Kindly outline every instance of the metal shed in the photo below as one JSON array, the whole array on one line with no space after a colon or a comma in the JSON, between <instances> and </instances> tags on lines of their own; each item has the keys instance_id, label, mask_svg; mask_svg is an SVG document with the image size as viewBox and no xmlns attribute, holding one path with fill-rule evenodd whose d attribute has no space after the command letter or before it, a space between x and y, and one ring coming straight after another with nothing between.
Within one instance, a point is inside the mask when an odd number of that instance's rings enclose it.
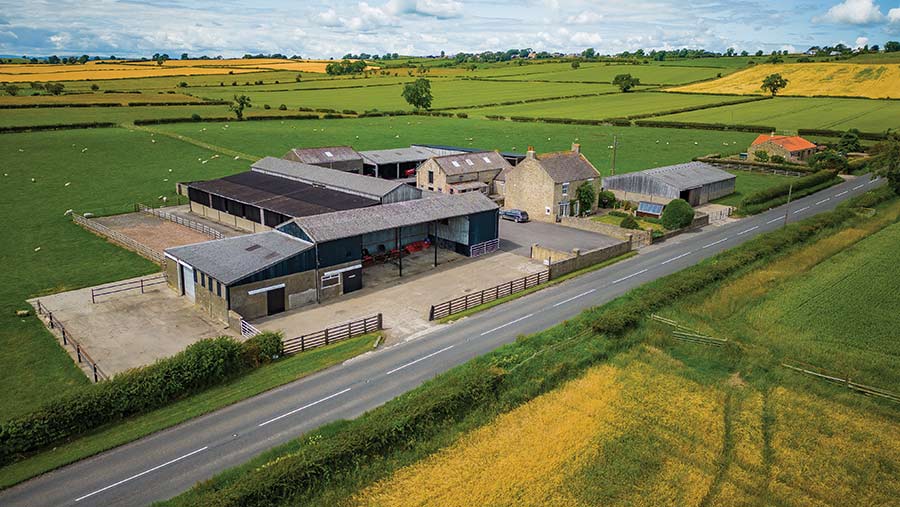
<instances>
[{"instance_id":1,"label":"metal shed","mask_svg":"<svg viewBox=\"0 0 900 507\"><path fill-rule=\"evenodd\" d=\"M693 206L697 206L730 194L735 191L735 176L706 163L700 162L689 163L662 167L632 173L602 178L602 184L605 189L633 194L633 199L642 199L646 196L670 199L683 199Z\"/></svg>"},{"instance_id":2,"label":"metal shed","mask_svg":"<svg viewBox=\"0 0 900 507\"><path fill-rule=\"evenodd\" d=\"M398 179L407 177L406 173L419 167L422 163L435 155L432 151L419 147L412 146L405 148L374 150L360 152L364 162L364 174L387 179Z\"/></svg>"}]
</instances>

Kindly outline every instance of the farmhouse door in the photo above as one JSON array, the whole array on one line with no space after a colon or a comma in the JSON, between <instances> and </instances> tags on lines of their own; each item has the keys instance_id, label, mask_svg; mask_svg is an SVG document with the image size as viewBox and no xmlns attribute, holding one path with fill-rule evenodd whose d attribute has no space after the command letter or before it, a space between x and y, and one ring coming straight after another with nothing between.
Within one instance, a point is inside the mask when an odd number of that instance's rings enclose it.
<instances>
[{"instance_id":1,"label":"farmhouse door","mask_svg":"<svg viewBox=\"0 0 900 507\"><path fill-rule=\"evenodd\" d=\"M267 315L272 315L283 312L285 309L285 288L281 286L281 288L270 290L266 292L267 302Z\"/></svg>"},{"instance_id":2,"label":"farmhouse door","mask_svg":"<svg viewBox=\"0 0 900 507\"><path fill-rule=\"evenodd\" d=\"M192 302L195 301L195 286L194 271L190 266L181 265L180 272L181 270L182 293L189 298Z\"/></svg>"}]
</instances>

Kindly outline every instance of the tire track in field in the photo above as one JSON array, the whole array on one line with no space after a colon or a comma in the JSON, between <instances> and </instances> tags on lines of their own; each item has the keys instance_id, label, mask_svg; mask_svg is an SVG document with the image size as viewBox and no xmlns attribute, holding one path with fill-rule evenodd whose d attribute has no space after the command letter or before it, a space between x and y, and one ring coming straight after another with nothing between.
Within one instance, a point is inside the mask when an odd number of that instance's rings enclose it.
<instances>
[{"instance_id":1,"label":"tire track in field","mask_svg":"<svg viewBox=\"0 0 900 507\"><path fill-rule=\"evenodd\" d=\"M162 135L170 138L188 143L205 149L223 154L232 157L236 157L253 162L257 161L262 157L249 154L204 142L194 138L161 130L130 124L123 124L123 127L128 129Z\"/></svg>"}]
</instances>

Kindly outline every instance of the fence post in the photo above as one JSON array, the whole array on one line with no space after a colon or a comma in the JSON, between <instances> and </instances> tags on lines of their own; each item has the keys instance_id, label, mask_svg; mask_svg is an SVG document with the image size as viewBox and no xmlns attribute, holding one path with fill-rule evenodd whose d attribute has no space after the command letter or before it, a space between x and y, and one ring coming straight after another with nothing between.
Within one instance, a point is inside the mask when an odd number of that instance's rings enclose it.
<instances>
[{"instance_id":1,"label":"fence post","mask_svg":"<svg viewBox=\"0 0 900 507\"><path fill-rule=\"evenodd\" d=\"M349 338L353 336L352 331L352 322L348 322L347 326L348 338ZM364 326L365 329L365 320L363 320Z\"/></svg>"},{"instance_id":2,"label":"fence post","mask_svg":"<svg viewBox=\"0 0 900 507\"><path fill-rule=\"evenodd\" d=\"M328 329L327 327L324 331L325 345L328 345L329 343L329 336Z\"/></svg>"},{"instance_id":3,"label":"fence post","mask_svg":"<svg viewBox=\"0 0 900 507\"><path fill-rule=\"evenodd\" d=\"M427 320L431 321L434 320L435 316L434 317L435 312L435 308L434 305L431 305L429 313L429 319ZM380 328L380 318L379 319L379 330ZM379 316L380 317L380 313Z\"/></svg>"},{"instance_id":4,"label":"fence post","mask_svg":"<svg viewBox=\"0 0 900 507\"><path fill-rule=\"evenodd\" d=\"M144 294L144 281L142 277L140 280L140 285L141 293Z\"/></svg>"},{"instance_id":5,"label":"fence post","mask_svg":"<svg viewBox=\"0 0 900 507\"><path fill-rule=\"evenodd\" d=\"M51 329L54 329L55 327L53 320L53 317L52 312L48 312L49 325Z\"/></svg>"},{"instance_id":6,"label":"fence post","mask_svg":"<svg viewBox=\"0 0 900 507\"><path fill-rule=\"evenodd\" d=\"M484 303L484 292L483 289L480 293L480 301L479 305L485 304Z\"/></svg>"},{"instance_id":7,"label":"fence post","mask_svg":"<svg viewBox=\"0 0 900 507\"><path fill-rule=\"evenodd\" d=\"M82 356L80 348L80 344L76 344L76 351L77 355L78 363L81 363L82 361Z\"/></svg>"},{"instance_id":8,"label":"fence post","mask_svg":"<svg viewBox=\"0 0 900 507\"><path fill-rule=\"evenodd\" d=\"M377 330L381 330L383 321L382 313L378 313L377 316ZM433 316L434 307L432 305L431 309L432 315Z\"/></svg>"},{"instance_id":9,"label":"fence post","mask_svg":"<svg viewBox=\"0 0 900 507\"><path fill-rule=\"evenodd\" d=\"M62 328L61 331L62 331L61 333L64 345L67 345L67 339L66 332L64 328Z\"/></svg>"},{"instance_id":10,"label":"fence post","mask_svg":"<svg viewBox=\"0 0 900 507\"><path fill-rule=\"evenodd\" d=\"M512 294L513 288L513 281L510 281L509 284L509 294Z\"/></svg>"},{"instance_id":11,"label":"fence post","mask_svg":"<svg viewBox=\"0 0 900 507\"><path fill-rule=\"evenodd\" d=\"M98 376L96 363L92 363L92 367L94 380L95 383L98 382Z\"/></svg>"},{"instance_id":12,"label":"fence post","mask_svg":"<svg viewBox=\"0 0 900 507\"><path fill-rule=\"evenodd\" d=\"M91 294L92 304L94 304L96 303L95 298L95 289L92 288L91 290Z\"/></svg>"},{"instance_id":13,"label":"fence post","mask_svg":"<svg viewBox=\"0 0 900 507\"><path fill-rule=\"evenodd\" d=\"M305 335L301 335L300 340L301 348L301 352L305 351Z\"/></svg>"}]
</instances>

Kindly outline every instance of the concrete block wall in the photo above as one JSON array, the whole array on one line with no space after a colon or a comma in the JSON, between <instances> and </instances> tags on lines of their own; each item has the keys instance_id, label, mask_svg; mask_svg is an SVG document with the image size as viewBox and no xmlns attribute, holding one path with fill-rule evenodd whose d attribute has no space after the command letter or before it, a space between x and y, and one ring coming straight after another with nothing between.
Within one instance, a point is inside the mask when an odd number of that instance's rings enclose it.
<instances>
[{"instance_id":1,"label":"concrete block wall","mask_svg":"<svg viewBox=\"0 0 900 507\"><path fill-rule=\"evenodd\" d=\"M285 310L290 310L291 295L302 293L310 289L315 290L315 270L303 272L251 283L230 288L231 309L243 316L246 321L267 316L267 293L249 294L250 291L284 283L285 287ZM295 303L303 303L305 298L295 298Z\"/></svg>"},{"instance_id":2,"label":"concrete block wall","mask_svg":"<svg viewBox=\"0 0 900 507\"><path fill-rule=\"evenodd\" d=\"M554 279L567 274L602 262L626 253L630 251L633 245L626 241L610 246L582 252L577 249L573 250L571 256L565 260L553 261L550 265L550 279ZM565 253L556 250L557 255Z\"/></svg>"},{"instance_id":3,"label":"concrete block wall","mask_svg":"<svg viewBox=\"0 0 900 507\"><path fill-rule=\"evenodd\" d=\"M271 227L256 223L241 217L238 217L192 201L190 204L190 211L193 213L211 220L242 230L250 232L262 232L271 230Z\"/></svg>"}]
</instances>

